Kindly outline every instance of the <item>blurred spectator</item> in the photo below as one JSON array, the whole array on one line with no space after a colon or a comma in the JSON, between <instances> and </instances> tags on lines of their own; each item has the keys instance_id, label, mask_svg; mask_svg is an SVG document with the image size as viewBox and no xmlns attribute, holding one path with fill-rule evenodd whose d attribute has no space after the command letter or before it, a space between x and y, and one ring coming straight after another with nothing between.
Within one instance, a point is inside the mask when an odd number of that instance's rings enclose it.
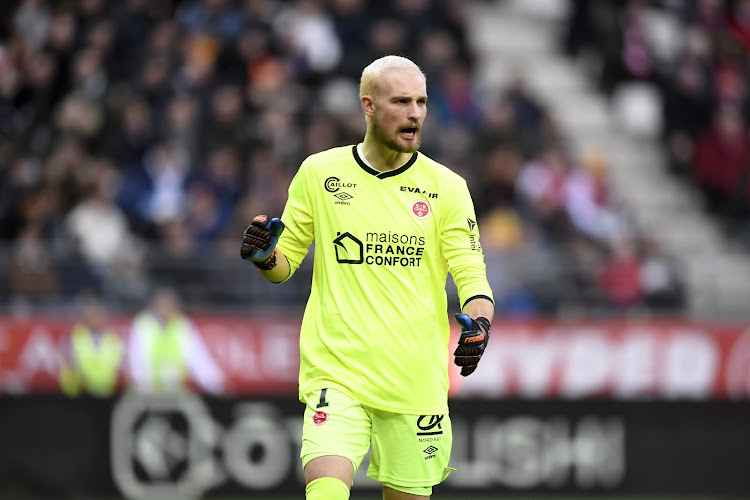
<instances>
[{"instance_id":1,"label":"blurred spectator","mask_svg":"<svg viewBox=\"0 0 750 500\"><path fill-rule=\"evenodd\" d=\"M622 81L659 81L659 72L656 65L654 52L648 32L648 12L649 6L647 0L627 0L624 7L617 12L617 21L619 29L612 31L608 34L610 41L607 45L609 51L605 55L602 77L603 88L610 94Z\"/></svg>"},{"instance_id":2,"label":"blurred spectator","mask_svg":"<svg viewBox=\"0 0 750 500\"><path fill-rule=\"evenodd\" d=\"M746 0L735 0L733 4L729 18L729 29L731 33L742 47L746 50L750 50L750 1Z\"/></svg>"},{"instance_id":3,"label":"blurred spectator","mask_svg":"<svg viewBox=\"0 0 750 500\"><path fill-rule=\"evenodd\" d=\"M136 231L147 238L154 239L158 225L169 220L181 217L185 209L187 184L191 169L191 159L187 152L165 142L159 142L146 151L141 166L126 173L123 187L119 194L119 199L129 216L136 220Z\"/></svg>"},{"instance_id":4,"label":"blurred spectator","mask_svg":"<svg viewBox=\"0 0 750 500\"><path fill-rule=\"evenodd\" d=\"M221 146L228 146L245 155L248 151L249 145L248 127L245 121L245 111L242 90L238 85L227 84L221 86L215 90L212 96L208 117L205 124L201 129L201 134L205 144L204 149L208 151Z\"/></svg>"},{"instance_id":5,"label":"blurred spectator","mask_svg":"<svg viewBox=\"0 0 750 500\"><path fill-rule=\"evenodd\" d=\"M23 0L16 11L13 21L14 32L19 34L25 46L32 52L42 48L47 39L49 27L51 19L51 12L48 5L43 0Z\"/></svg>"},{"instance_id":6,"label":"blurred spectator","mask_svg":"<svg viewBox=\"0 0 750 500\"><path fill-rule=\"evenodd\" d=\"M203 146L202 141L203 132L200 127L202 122L201 117L200 106L197 100L189 94L181 92L173 95L167 106L161 137L164 142L169 144L172 149L184 152L191 161L199 157Z\"/></svg>"},{"instance_id":7,"label":"blurred spectator","mask_svg":"<svg viewBox=\"0 0 750 500\"><path fill-rule=\"evenodd\" d=\"M211 281L212 276L208 268L211 259L206 257L209 253L199 248L192 229L185 221L175 219L162 224L159 228L159 243L150 245L144 259L146 269L151 280L166 287L180 290L180 294L185 302L195 304L205 304L211 302L214 292Z\"/></svg>"},{"instance_id":8,"label":"blurred spectator","mask_svg":"<svg viewBox=\"0 0 750 500\"><path fill-rule=\"evenodd\" d=\"M710 71L708 66L707 39L699 31L692 31L686 43L683 55L678 59L670 80L666 83L664 103L664 135L672 171L683 176L690 176L690 163L695 140L699 133L709 125L714 105L709 79Z\"/></svg>"},{"instance_id":9,"label":"blurred spectator","mask_svg":"<svg viewBox=\"0 0 750 500\"><path fill-rule=\"evenodd\" d=\"M736 109L724 106L718 109L711 127L707 129L698 137L693 158L693 173L705 197L709 210L726 217L734 213L744 171L748 166L750 151L747 128L741 115Z\"/></svg>"},{"instance_id":10,"label":"blurred spectator","mask_svg":"<svg viewBox=\"0 0 750 500\"><path fill-rule=\"evenodd\" d=\"M130 231L128 221L124 213L114 201L118 190L119 176L107 159L100 158L92 161L88 167L87 177L83 182L87 191L83 198L66 216L64 224L77 252L101 275L106 275L114 264L125 257L127 253L136 252L136 244Z\"/></svg>"},{"instance_id":11,"label":"blurred spectator","mask_svg":"<svg viewBox=\"0 0 750 500\"><path fill-rule=\"evenodd\" d=\"M149 120L153 123L159 123L162 116L164 115L172 93L172 78L173 68L168 58L158 55L148 55L143 62L139 61L139 67L134 70L134 74L137 75L135 83L135 92L146 101L150 113Z\"/></svg>"},{"instance_id":12,"label":"blurred spectator","mask_svg":"<svg viewBox=\"0 0 750 500\"><path fill-rule=\"evenodd\" d=\"M84 293L78 299L79 318L73 327L70 336L70 344L66 351L66 358L61 362L60 379L61 389L67 396L76 396L86 394L101 397L109 397L124 387L124 378L121 370L125 354L125 342L118 333L114 331L109 323L109 312L106 304L99 295Z\"/></svg>"},{"instance_id":13,"label":"blurred spectator","mask_svg":"<svg viewBox=\"0 0 750 500\"><path fill-rule=\"evenodd\" d=\"M274 26L280 37L288 43L290 48L296 75L300 78L312 82L316 82L318 77L325 75L337 67L341 59L342 47L337 35L330 13L325 9L322 0L300 0L294 3L293 7L285 10L280 14Z\"/></svg>"},{"instance_id":14,"label":"blurred spectator","mask_svg":"<svg viewBox=\"0 0 750 500\"><path fill-rule=\"evenodd\" d=\"M0 169L0 240L13 240L19 235L25 223L24 208L26 201L39 183L41 176L41 166L38 160L30 156L19 155L11 159L10 165L4 169Z\"/></svg>"},{"instance_id":15,"label":"blurred spectator","mask_svg":"<svg viewBox=\"0 0 750 500\"><path fill-rule=\"evenodd\" d=\"M127 99L122 108L117 110L115 118L103 133L103 154L107 154L112 160L118 170L124 172L138 168L146 152L154 143L156 139L156 128L151 119L148 104L140 97L134 96Z\"/></svg>"},{"instance_id":16,"label":"blurred spectator","mask_svg":"<svg viewBox=\"0 0 750 500\"><path fill-rule=\"evenodd\" d=\"M641 278L642 262L637 250L635 242L627 238L613 240L609 249L609 254L602 262L597 272L597 278L603 297L607 304L627 309L639 305L643 299L643 292L641 288Z\"/></svg>"},{"instance_id":17,"label":"blurred spectator","mask_svg":"<svg viewBox=\"0 0 750 500\"><path fill-rule=\"evenodd\" d=\"M565 188L570 169L570 163L566 152L559 146L551 146L538 157L531 160L523 168L517 180L517 187L524 211L528 215L539 224L550 239L563 239L568 230L568 221L565 210Z\"/></svg>"},{"instance_id":18,"label":"blurred spectator","mask_svg":"<svg viewBox=\"0 0 750 500\"><path fill-rule=\"evenodd\" d=\"M723 0L698 0L695 2L687 2L688 6L688 12L686 21L691 25L695 25L708 35L712 37L721 36L725 31L728 25L724 10L726 2Z\"/></svg>"},{"instance_id":19,"label":"blurred spectator","mask_svg":"<svg viewBox=\"0 0 750 500\"><path fill-rule=\"evenodd\" d=\"M197 33L215 36L223 42L231 41L238 36L245 22L242 11L236 8L230 0L192 0L182 7L178 13L177 17L180 23L188 33Z\"/></svg>"},{"instance_id":20,"label":"blurred spectator","mask_svg":"<svg viewBox=\"0 0 750 500\"><path fill-rule=\"evenodd\" d=\"M86 48L77 52L73 60L73 72L71 80L71 92L80 96L90 102L96 102L102 100L109 85L109 80L103 64L102 58L103 54L98 50L93 48Z\"/></svg>"},{"instance_id":21,"label":"blurred spectator","mask_svg":"<svg viewBox=\"0 0 750 500\"><path fill-rule=\"evenodd\" d=\"M366 42L366 33L371 21L370 11L372 3L363 0L331 0L332 16L337 37L342 47L346 49L341 52L340 72L350 78L359 78L361 71L361 63L365 58L363 53Z\"/></svg>"},{"instance_id":22,"label":"blurred spectator","mask_svg":"<svg viewBox=\"0 0 750 500\"><path fill-rule=\"evenodd\" d=\"M566 178L564 187L565 209L569 220L574 229L594 240L605 243L614 236L614 219L618 217L611 203L611 195L607 178L607 168L606 159L602 151L594 148L584 151L579 165L572 169Z\"/></svg>"},{"instance_id":23,"label":"blurred spectator","mask_svg":"<svg viewBox=\"0 0 750 500\"><path fill-rule=\"evenodd\" d=\"M484 155L481 172L478 177L483 180L479 185L472 188L475 193L475 206L478 214L486 214L498 208L516 210L518 206L517 193L516 187L519 173L522 166L519 152L512 146L500 143ZM485 236L484 225L482 236Z\"/></svg>"},{"instance_id":24,"label":"blurred spectator","mask_svg":"<svg viewBox=\"0 0 750 500\"><path fill-rule=\"evenodd\" d=\"M127 366L130 380L134 389L146 392L174 392L189 389L193 380L201 390L216 394L221 393L224 388L224 375L216 363L197 330L195 325L182 310L181 300L176 291L169 288L160 288L153 293L146 308L136 315L131 326L127 356Z\"/></svg>"},{"instance_id":25,"label":"blurred spectator","mask_svg":"<svg viewBox=\"0 0 750 500\"><path fill-rule=\"evenodd\" d=\"M430 103L438 116L438 120L444 125L459 124L473 129L477 126L479 119L479 107L476 101L476 96L472 84L470 72L466 67L459 63L453 62L444 71L442 77L437 80L437 84L431 88L430 97Z\"/></svg>"},{"instance_id":26,"label":"blurred spectator","mask_svg":"<svg viewBox=\"0 0 750 500\"><path fill-rule=\"evenodd\" d=\"M677 311L684 306L685 298L685 289L679 268L675 260L665 253L661 247L660 241L655 236L646 236L644 243L644 249L640 273L641 285L645 305L655 312L672 312Z\"/></svg>"},{"instance_id":27,"label":"blurred spectator","mask_svg":"<svg viewBox=\"0 0 750 500\"><path fill-rule=\"evenodd\" d=\"M6 264L5 272L7 273L8 285L11 302L22 308L29 306L49 304L60 297L60 287L55 262L49 257L49 248L43 240L41 228L35 224L25 226L16 241Z\"/></svg>"},{"instance_id":28,"label":"blurred spectator","mask_svg":"<svg viewBox=\"0 0 750 500\"><path fill-rule=\"evenodd\" d=\"M18 69L22 79L17 83L12 82L13 88L9 89L8 101L11 105L8 118L10 130L18 142L16 146L42 154L47 153L53 140L51 122L49 114L50 110L54 110L64 91L62 87L61 64L49 51L39 51L27 55L19 65Z\"/></svg>"},{"instance_id":29,"label":"blurred spectator","mask_svg":"<svg viewBox=\"0 0 750 500\"><path fill-rule=\"evenodd\" d=\"M184 222L190 229L193 238L199 245L214 243L230 223L237 202L240 196L239 186L240 180L240 172L239 159L235 151L230 147L219 147L209 151L204 165L194 181L190 183L187 193L187 201Z\"/></svg>"},{"instance_id":30,"label":"blurred spectator","mask_svg":"<svg viewBox=\"0 0 750 500\"><path fill-rule=\"evenodd\" d=\"M72 93L65 96L60 103L54 116L56 129L64 137L70 137L78 139L86 147L93 146L103 124L103 118L101 108L100 108L80 95Z\"/></svg>"}]
</instances>

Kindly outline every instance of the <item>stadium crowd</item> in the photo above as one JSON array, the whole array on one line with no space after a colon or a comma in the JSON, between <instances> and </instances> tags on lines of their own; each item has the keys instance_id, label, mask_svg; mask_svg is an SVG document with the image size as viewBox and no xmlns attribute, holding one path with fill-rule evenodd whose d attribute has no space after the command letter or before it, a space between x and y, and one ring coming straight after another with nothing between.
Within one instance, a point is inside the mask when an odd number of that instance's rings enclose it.
<instances>
[{"instance_id":1,"label":"stadium crowd","mask_svg":"<svg viewBox=\"0 0 750 500\"><path fill-rule=\"evenodd\" d=\"M648 84L658 91L661 109L661 135L668 158L668 167L680 180L696 187L703 196L706 210L717 217L731 236L750 247L750 102L748 95L750 74L750 0L720 0L602 1L582 0L570 3L573 7L563 41L564 50L572 57L595 57L599 62L598 79L602 89L613 96L622 85L635 82Z\"/></svg>"},{"instance_id":2,"label":"stadium crowd","mask_svg":"<svg viewBox=\"0 0 750 500\"><path fill-rule=\"evenodd\" d=\"M188 308L249 308L283 299L302 302L310 279L300 278L299 292L255 289L239 256L240 233L256 213L281 214L292 175L306 155L334 146L354 143L362 137L365 125L358 99L358 78L366 63L384 54L404 54L418 63L427 75L430 115L420 150L465 176L475 198L484 251L498 309L501 314L553 314L580 309L613 313L636 310L673 311L685 306L680 268L660 249L658 238L641 232L630 219L627 207L611 193L606 150L571 151L566 135L518 72L506 87L480 92L472 82L476 63L465 29L470 2L459 0L293 0L160 0L11 0L0 3L0 295L11 313L68 308L82 291L99 291L115 308L134 309L151 288L162 285L178 287ZM686 86L706 61L686 54ZM744 88L744 80L728 66L726 79ZM670 124L669 136L682 132L684 121Z\"/></svg>"}]
</instances>

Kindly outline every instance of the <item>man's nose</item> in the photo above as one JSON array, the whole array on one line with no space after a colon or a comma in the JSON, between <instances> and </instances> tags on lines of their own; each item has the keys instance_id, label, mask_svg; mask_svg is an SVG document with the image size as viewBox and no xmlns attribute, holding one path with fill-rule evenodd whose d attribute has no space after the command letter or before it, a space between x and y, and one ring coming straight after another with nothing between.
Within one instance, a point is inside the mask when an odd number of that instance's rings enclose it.
<instances>
[{"instance_id":1,"label":"man's nose","mask_svg":"<svg viewBox=\"0 0 750 500\"><path fill-rule=\"evenodd\" d=\"M422 116L423 112L423 107L421 107L418 103L414 102L409 106L408 114L408 118L411 119L417 120Z\"/></svg>"}]
</instances>

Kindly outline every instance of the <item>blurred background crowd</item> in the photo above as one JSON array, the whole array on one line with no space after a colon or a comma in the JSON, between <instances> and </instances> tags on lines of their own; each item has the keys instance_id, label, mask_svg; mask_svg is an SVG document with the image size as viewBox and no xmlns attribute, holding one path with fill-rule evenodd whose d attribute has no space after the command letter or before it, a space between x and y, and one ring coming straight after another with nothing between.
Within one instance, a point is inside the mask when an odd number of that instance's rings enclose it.
<instances>
[{"instance_id":1,"label":"blurred background crowd","mask_svg":"<svg viewBox=\"0 0 750 500\"><path fill-rule=\"evenodd\" d=\"M101 294L116 310L133 311L156 286L177 288L188 309L235 310L274 307L302 307L309 288L310 259L300 270L293 286L267 287L239 257L240 234L255 214L281 215L290 180L306 154L362 140L365 124L358 100L358 79L363 67L380 55L401 54L416 60L428 77L429 113L421 151L465 176L473 193L490 277L501 314L561 314L572 309L602 314L679 312L686 304L681 268L662 250L658 235L637 226L626 203L611 190L607 151L571 148L564 129L528 87L522 67L500 88L479 90L473 82L477 64L464 21L473 2L457 0L289 0L7 0L0 3L0 303L6 312L17 314L68 310L82 292ZM663 139L675 175L702 188L709 210L730 222L733 229L748 227L748 49L750 45L750 0L579 1L573 2L558 49L573 58L594 55L603 62L599 76L602 92L611 92L621 80L656 82L665 97ZM648 14L656 11L689 27L690 36L670 52L649 44L642 32Z\"/></svg>"}]
</instances>

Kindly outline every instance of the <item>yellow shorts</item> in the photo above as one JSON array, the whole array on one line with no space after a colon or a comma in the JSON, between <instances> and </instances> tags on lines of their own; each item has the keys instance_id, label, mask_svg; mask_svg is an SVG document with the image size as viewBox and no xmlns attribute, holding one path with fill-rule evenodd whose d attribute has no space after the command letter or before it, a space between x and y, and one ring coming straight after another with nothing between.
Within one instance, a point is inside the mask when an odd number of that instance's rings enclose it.
<instances>
[{"instance_id":1,"label":"yellow shorts","mask_svg":"<svg viewBox=\"0 0 750 500\"><path fill-rule=\"evenodd\" d=\"M429 496L433 486L443 481L453 469L447 467L452 443L451 421L448 415L411 415L391 413L366 407L334 389L325 389L306 395L303 399L306 406L304 417L301 457L304 467L311 460L320 456L333 455L349 458L355 471L372 445L372 454L367 476L391 488L413 494Z\"/></svg>"}]
</instances>

